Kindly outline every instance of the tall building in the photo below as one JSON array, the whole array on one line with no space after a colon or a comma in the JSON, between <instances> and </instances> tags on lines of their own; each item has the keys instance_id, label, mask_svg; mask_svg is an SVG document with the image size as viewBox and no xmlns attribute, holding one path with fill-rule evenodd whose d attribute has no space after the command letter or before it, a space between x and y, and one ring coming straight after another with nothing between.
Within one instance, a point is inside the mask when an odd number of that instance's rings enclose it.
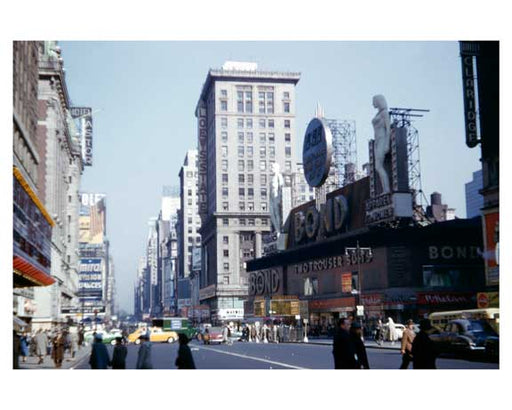
<instances>
[{"instance_id":1,"label":"tall building","mask_svg":"<svg viewBox=\"0 0 512 410\"><path fill-rule=\"evenodd\" d=\"M36 309L33 322L42 327L48 327L52 324L62 321L73 311L77 309L79 302L77 295L79 290L78 269L79 261L78 254L79 232L78 225L79 197L78 193L83 167L81 143L70 115L70 100L67 89L60 49L54 41L39 42L38 105L38 121L37 126L38 154L42 169L37 174L37 187L39 194L55 224L52 231L51 263L51 274L56 280L55 284L46 288L35 288Z\"/></svg>"},{"instance_id":2,"label":"tall building","mask_svg":"<svg viewBox=\"0 0 512 410\"><path fill-rule=\"evenodd\" d=\"M310 201L315 199L315 191L313 187L310 187L305 178L303 167L303 163L297 163L295 172L292 175L292 180L291 184L292 188L292 209L302 204Z\"/></svg>"},{"instance_id":3,"label":"tall building","mask_svg":"<svg viewBox=\"0 0 512 410\"><path fill-rule=\"evenodd\" d=\"M195 112L198 122L198 202L202 225L200 232L202 239L202 266L200 282L200 301L209 305L212 320L229 319L225 314L226 310L243 315L243 305L248 293L248 279L245 262L262 255L262 234L270 231L269 204L269 187L274 164L278 164L286 183L290 186L295 166L294 156L295 148L295 87L300 78L300 73L258 70L257 63L226 62L221 69L209 69Z\"/></svg>"},{"instance_id":4,"label":"tall building","mask_svg":"<svg viewBox=\"0 0 512 410\"><path fill-rule=\"evenodd\" d=\"M480 170L473 172L473 180L465 184L466 211L466 218L472 218L480 215L484 204L483 196L479 193L483 186L483 174L481 168Z\"/></svg>"},{"instance_id":5,"label":"tall building","mask_svg":"<svg viewBox=\"0 0 512 410\"><path fill-rule=\"evenodd\" d=\"M39 286L49 293L49 286L57 281L51 275L51 262L52 230L55 224L44 203L44 197L39 190L38 183L39 175L45 174L45 163L40 140L37 134L37 127L39 51L40 42L32 41L13 41L13 48L13 225L13 313L29 325L37 309L34 289Z\"/></svg>"},{"instance_id":6,"label":"tall building","mask_svg":"<svg viewBox=\"0 0 512 410\"><path fill-rule=\"evenodd\" d=\"M449 208L447 204L442 204L442 198L441 193L435 192L431 194L431 205L427 206L426 213L427 218L432 222L439 222L451 220L455 219L455 208Z\"/></svg>"}]
</instances>

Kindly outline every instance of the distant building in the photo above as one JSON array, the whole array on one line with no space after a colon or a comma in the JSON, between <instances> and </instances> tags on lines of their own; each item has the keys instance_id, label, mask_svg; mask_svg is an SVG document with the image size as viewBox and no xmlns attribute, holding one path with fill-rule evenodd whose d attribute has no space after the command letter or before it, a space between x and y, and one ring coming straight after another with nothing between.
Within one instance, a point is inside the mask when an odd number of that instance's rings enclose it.
<instances>
[{"instance_id":1,"label":"distant building","mask_svg":"<svg viewBox=\"0 0 512 410\"><path fill-rule=\"evenodd\" d=\"M477 216L479 216L484 205L484 199L480 192L483 186L483 174L481 168L480 170L473 172L473 180L465 184L466 210L466 217L471 218Z\"/></svg>"},{"instance_id":2,"label":"distant building","mask_svg":"<svg viewBox=\"0 0 512 410\"><path fill-rule=\"evenodd\" d=\"M427 218L432 222L440 222L455 219L455 208L448 208L448 205L442 203L441 194L437 192L431 193L431 205L427 206L426 213Z\"/></svg>"},{"instance_id":3,"label":"distant building","mask_svg":"<svg viewBox=\"0 0 512 410\"><path fill-rule=\"evenodd\" d=\"M305 178L303 167L303 163L297 163L295 172L291 175L292 197L292 209L302 204L310 201L315 199L315 191L313 187L310 187Z\"/></svg>"}]
</instances>

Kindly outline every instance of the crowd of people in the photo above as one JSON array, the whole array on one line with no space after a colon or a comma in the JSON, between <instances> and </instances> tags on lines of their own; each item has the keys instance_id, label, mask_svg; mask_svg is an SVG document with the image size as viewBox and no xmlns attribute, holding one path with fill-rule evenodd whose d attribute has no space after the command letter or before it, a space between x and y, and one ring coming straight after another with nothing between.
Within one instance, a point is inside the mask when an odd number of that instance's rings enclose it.
<instances>
[{"instance_id":1,"label":"crowd of people","mask_svg":"<svg viewBox=\"0 0 512 410\"><path fill-rule=\"evenodd\" d=\"M350 318L340 318L333 339L333 347L334 369L370 369L370 367L360 323ZM411 319L407 321L407 325L402 336L400 352L402 356L402 360L399 369L408 369L411 361L414 369L435 369L437 353L434 343L429 336L433 329L429 319L424 319L420 321L420 330L417 335L413 329L414 323ZM397 339L391 339L393 343ZM392 318L388 325L392 322Z\"/></svg>"}]
</instances>

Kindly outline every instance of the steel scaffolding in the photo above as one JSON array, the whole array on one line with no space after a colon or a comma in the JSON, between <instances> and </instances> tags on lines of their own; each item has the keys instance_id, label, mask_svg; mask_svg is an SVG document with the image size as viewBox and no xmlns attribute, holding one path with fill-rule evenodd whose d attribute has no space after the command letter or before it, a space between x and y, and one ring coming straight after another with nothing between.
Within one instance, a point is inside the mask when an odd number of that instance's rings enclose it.
<instances>
[{"instance_id":1,"label":"steel scaffolding","mask_svg":"<svg viewBox=\"0 0 512 410\"><path fill-rule=\"evenodd\" d=\"M332 161L334 170L334 174L333 179L334 189L340 188L355 181L357 169L357 151L356 128L355 121L351 120L347 120L325 119L332 133L333 157Z\"/></svg>"}]
</instances>

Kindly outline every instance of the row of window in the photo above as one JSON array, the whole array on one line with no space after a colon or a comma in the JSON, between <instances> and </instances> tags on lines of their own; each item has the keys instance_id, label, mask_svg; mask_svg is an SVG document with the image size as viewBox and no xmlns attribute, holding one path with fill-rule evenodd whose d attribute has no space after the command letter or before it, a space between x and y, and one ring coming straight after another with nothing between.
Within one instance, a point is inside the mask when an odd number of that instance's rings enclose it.
<instances>
[{"instance_id":1,"label":"row of window","mask_svg":"<svg viewBox=\"0 0 512 410\"><path fill-rule=\"evenodd\" d=\"M254 226L259 225L260 221L262 226L268 226L268 221L267 219L249 218L238 218L238 225L241 226ZM222 225L225 226L229 226L229 218L223 218L222 221ZM224 242L225 245L229 242ZM223 237L226 238L228 237Z\"/></svg>"},{"instance_id":2,"label":"row of window","mask_svg":"<svg viewBox=\"0 0 512 410\"><path fill-rule=\"evenodd\" d=\"M254 161L249 159L248 160L238 159L238 172L250 171L248 172L254 171ZM260 160L260 165L259 169L262 171L272 170L272 165L276 162L272 160L268 161L264 160ZM285 161L285 167L284 172L288 173L292 172L292 161ZM229 164L227 159L221 161L221 170L227 173Z\"/></svg>"},{"instance_id":3,"label":"row of window","mask_svg":"<svg viewBox=\"0 0 512 410\"><path fill-rule=\"evenodd\" d=\"M246 206L246 202L242 201L239 202L238 210L241 211L253 211L255 210L255 206L254 202L247 202L247 208ZM268 204L265 202L260 202L260 210L263 211L267 211L268 209ZM222 210L224 211L228 211L230 210L229 206L229 202L222 202ZM246 199L242 197L241 197L240 199ZM250 197L247 199L252 200ZM263 223L264 226L267 223Z\"/></svg>"},{"instance_id":4,"label":"row of window","mask_svg":"<svg viewBox=\"0 0 512 410\"><path fill-rule=\"evenodd\" d=\"M253 94L252 90L237 90L237 112L242 113L253 113ZM269 91L258 91L258 113L265 114L274 113L274 90ZM228 111L228 95L226 89L222 89L219 96L220 108L221 111ZM284 92L283 95L282 107L284 113L290 113L290 97L289 92Z\"/></svg>"},{"instance_id":5,"label":"row of window","mask_svg":"<svg viewBox=\"0 0 512 410\"><path fill-rule=\"evenodd\" d=\"M237 132L238 139L238 143L241 144L247 143L248 144L254 144L254 134L251 132ZM268 133L260 132L259 135L259 141L261 145L265 145L268 141L269 144L275 144L275 133ZM221 142L228 143L228 131L221 131ZM285 144L287 145L291 144L291 133L285 133Z\"/></svg>"},{"instance_id":6,"label":"row of window","mask_svg":"<svg viewBox=\"0 0 512 410\"><path fill-rule=\"evenodd\" d=\"M244 122L244 118L237 118L237 127L240 129L246 128L247 129L253 129L253 118L246 118ZM258 121L259 128L269 128L273 129L275 125L275 120L271 119L259 118ZM223 129L228 129L228 117L220 117L221 127ZM291 129L291 119L284 119L283 125L285 129Z\"/></svg>"}]
</instances>

